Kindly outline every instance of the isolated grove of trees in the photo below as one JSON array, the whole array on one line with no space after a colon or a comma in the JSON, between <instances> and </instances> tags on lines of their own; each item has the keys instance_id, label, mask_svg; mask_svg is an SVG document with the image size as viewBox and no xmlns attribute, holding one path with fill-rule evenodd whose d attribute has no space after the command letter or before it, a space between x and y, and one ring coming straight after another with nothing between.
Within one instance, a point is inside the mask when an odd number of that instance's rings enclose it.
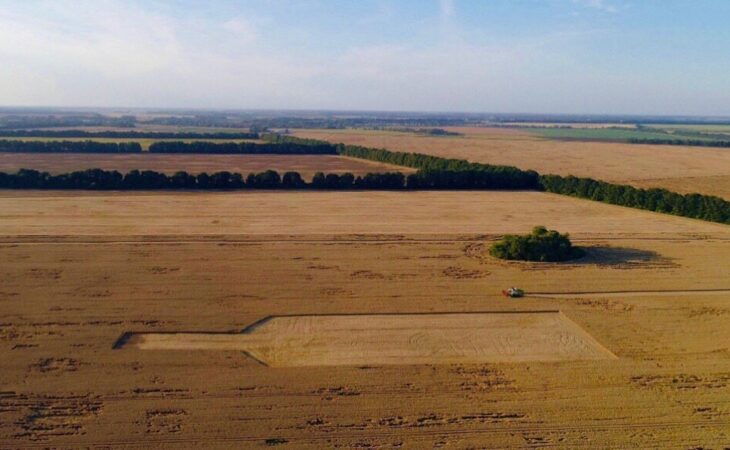
<instances>
[{"instance_id":1,"label":"isolated grove of trees","mask_svg":"<svg viewBox=\"0 0 730 450\"><path fill-rule=\"evenodd\" d=\"M204 140L227 139L233 140L240 139L258 139L260 134L253 132L228 132L208 133L186 132L162 132L140 131L98 131L92 132L74 129L70 130L4 130L0 129L0 136L4 137L25 138L32 137L55 138L84 138L93 139L97 138L132 139L200 139Z\"/></svg>"},{"instance_id":2,"label":"isolated grove of trees","mask_svg":"<svg viewBox=\"0 0 730 450\"><path fill-rule=\"evenodd\" d=\"M536 226L529 235L505 235L503 239L493 244L489 251L491 255L501 259L546 262L566 261L584 256L585 252L581 249L573 246L567 234L561 234L554 230L549 230L542 226Z\"/></svg>"}]
</instances>

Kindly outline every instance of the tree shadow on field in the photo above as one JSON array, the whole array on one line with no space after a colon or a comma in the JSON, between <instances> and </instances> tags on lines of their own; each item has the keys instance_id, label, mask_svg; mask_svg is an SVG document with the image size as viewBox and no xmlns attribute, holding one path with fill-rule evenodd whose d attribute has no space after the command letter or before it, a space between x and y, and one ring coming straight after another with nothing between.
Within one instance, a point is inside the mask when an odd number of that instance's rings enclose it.
<instances>
[{"instance_id":1,"label":"tree shadow on field","mask_svg":"<svg viewBox=\"0 0 730 450\"><path fill-rule=\"evenodd\" d=\"M680 266L673 259L663 256L658 253L653 251L622 247L590 246L581 246L586 254L581 258L569 262L575 265L593 265L601 267L606 267L623 269L642 268L672 268Z\"/></svg>"}]
</instances>

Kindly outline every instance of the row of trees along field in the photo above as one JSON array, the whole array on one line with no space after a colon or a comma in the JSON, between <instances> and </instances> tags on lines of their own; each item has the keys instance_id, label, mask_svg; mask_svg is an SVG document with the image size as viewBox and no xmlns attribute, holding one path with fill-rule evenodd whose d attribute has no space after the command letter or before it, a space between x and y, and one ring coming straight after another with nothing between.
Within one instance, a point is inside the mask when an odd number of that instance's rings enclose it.
<instances>
[{"instance_id":1,"label":"row of trees along field","mask_svg":"<svg viewBox=\"0 0 730 450\"><path fill-rule=\"evenodd\" d=\"M540 188L539 181L539 174L531 170L526 171L510 166L502 166L474 163L458 159L448 159L430 155L415 153L394 152L383 149L377 149L359 146L339 144L330 144L323 141L286 136L267 135L262 138L279 143L294 143L313 146L329 145L340 155L419 169L419 173L412 177L412 187L425 189L430 188L485 189L520 189L535 190Z\"/></svg>"},{"instance_id":2,"label":"row of trees along field","mask_svg":"<svg viewBox=\"0 0 730 450\"><path fill-rule=\"evenodd\" d=\"M564 177L556 175L544 175L540 177L541 186L549 192L583 198L618 205L694 218L711 221L730 224L730 202L718 197L698 194L681 194L662 189L642 189L631 186L614 184L587 178L581 178L570 176Z\"/></svg>"},{"instance_id":3,"label":"row of trees along field","mask_svg":"<svg viewBox=\"0 0 730 450\"><path fill-rule=\"evenodd\" d=\"M35 153L140 153L142 150L140 143L132 142L111 143L92 141L27 141L9 140L0 140L0 152Z\"/></svg>"},{"instance_id":4,"label":"row of trees along field","mask_svg":"<svg viewBox=\"0 0 730 450\"><path fill-rule=\"evenodd\" d=\"M37 137L48 138L86 138L90 139L101 138L126 139L205 139L211 140L222 139L228 139L232 140L241 139L258 139L260 134L253 132L225 132L209 133L187 132L163 132L141 131L96 131L92 132L83 130L0 130L0 136L4 137L27 138Z\"/></svg>"},{"instance_id":5,"label":"row of trees along field","mask_svg":"<svg viewBox=\"0 0 730 450\"><path fill-rule=\"evenodd\" d=\"M730 141L726 140L712 140L690 139L671 139L673 138L664 139L650 138L652 139L638 138L632 138L627 141L633 144L671 145L688 146L721 147L722 148L730 148Z\"/></svg>"},{"instance_id":6,"label":"row of trees along field","mask_svg":"<svg viewBox=\"0 0 730 450\"><path fill-rule=\"evenodd\" d=\"M350 173L340 174L332 174L316 173L310 182L306 182L298 172L287 172L282 175L272 170L250 174L244 178L241 174L224 171L210 174L202 173L195 175L180 171L172 175L153 171L142 171L134 170L125 174L115 171L108 171L100 169L92 169L56 175L29 169L23 169L13 174L0 173L0 188L11 189L75 189L108 190L161 189L243 189L247 188L260 189L353 189L386 190L405 188L405 176L401 173L371 173L357 177Z\"/></svg>"},{"instance_id":7,"label":"row of trees along field","mask_svg":"<svg viewBox=\"0 0 730 450\"><path fill-rule=\"evenodd\" d=\"M282 175L272 170L250 175L244 179L240 173L220 172L210 174L204 173L193 175L183 171L170 175L153 171L132 171L124 175L118 172L95 169L56 175L29 169L22 169L14 174L0 173L0 188L21 189L239 189L243 188L290 189L353 189L400 190L404 189L421 190L487 189L501 189L500 180L485 172L479 171L422 171L406 176L400 172L378 173L371 173L361 176L355 176L350 173L338 174L317 172L310 181L306 182L298 172L287 172Z\"/></svg>"},{"instance_id":8,"label":"row of trees along field","mask_svg":"<svg viewBox=\"0 0 730 450\"><path fill-rule=\"evenodd\" d=\"M292 154L335 155L337 150L335 146L328 144L317 145L292 142L272 143L239 142L221 143L202 141L189 142L174 141L153 142L148 149L150 153L207 154ZM140 144L136 142L129 142L109 143L90 140L80 141L36 141L0 140L0 152L33 153L141 153L142 149Z\"/></svg>"},{"instance_id":9,"label":"row of trees along field","mask_svg":"<svg viewBox=\"0 0 730 450\"><path fill-rule=\"evenodd\" d=\"M336 148L328 143L319 144L308 144L293 142L269 143L254 143L250 142L232 143L217 143L201 141L193 142L180 142L176 141L172 142L156 142L150 145L149 150L150 153L178 153L193 154L197 153L212 154L322 154L336 154Z\"/></svg>"}]
</instances>

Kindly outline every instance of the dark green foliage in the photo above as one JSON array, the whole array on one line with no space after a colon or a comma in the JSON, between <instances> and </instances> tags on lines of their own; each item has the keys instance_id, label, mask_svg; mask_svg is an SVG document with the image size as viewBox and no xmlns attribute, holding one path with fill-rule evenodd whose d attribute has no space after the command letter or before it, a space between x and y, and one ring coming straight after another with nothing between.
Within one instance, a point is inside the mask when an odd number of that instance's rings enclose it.
<instances>
[{"instance_id":1,"label":"dark green foliage","mask_svg":"<svg viewBox=\"0 0 730 450\"><path fill-rule=\"evenodd\" d=\"M379 189L392 190L403 189L405 185L405 177L402 173L396 172L390 173L369 173L362 177L357 177L354 182L355 188L364 189Z\"/></svg>"},{"instance_id":2,"label":"dark green foliage","mask_svg":"<svg viewBox=\"0 0 730 450\"><path fill-rule=\"evenodd\" d=\"M502 240L492 245L490 249L490 254L500 259L547 262L553 262L564 261L581 257L585 254L583 250L572 245L567 234L563 235L554 230L548 230L542 226L538 226L533 229L531 234L522 236L516 235L505 235Z\"/></svg>"},{"instance_id":3,"label":"dark green foliage","mask_svg":"<svg viewBox=\"0 0 730 450\"><path fill-rule=\"evenodd\" d=\"M629 143L638 144L667 145L693 146L716 147L721 147L726 148L730 147L730 141L726 140L715 140L697 139L675 138L660 139L652 138L647 139L643 138L633 138L628 140Z\"/></svg>"},{"instance_id":4,"label":"dark green foliage","mask_svg":"<svg viewBox=\"0 0 730 450\"><path fill-rule=\"evenodd\" d=\"M355 178L351 173L339 174L329 174L317 173L311 183L306 183L298 172L286 172L283 178L275 171L271 170L249 174L244 181L242 174L223 171L210 174L204 173L193 175L183 171L179 171L172 175L148 170L144 171L134 170L124 175L116 171L107 171L99 169L93 169L57 175L22 168L15 174L0 173L0 189L62 189L129 190L188 189L206 190L255 189L323 189L334 190L355 189L384 190L403 189L405 177L399 173L384 173L370 174Z\"/></svg>"},{"instance_id":5,"label":"dark green foliage","mask_svg":"<svg viewBox=\"0 0 730 450\"><path fill-rule=\"evenodd\" d=\"M289 189L299 189L304 188L306 184L298 172L286 172L282 178L282 188Z\"/></svg>"},{"instance_id":6,"label":"dark green foliage","mask_svg":"<svg viewBox=\"0 0 730 450\"><path fill-rule=\"evenodd\" d=\"M246 187L257 189L276 189L281 187L281 179L278 173L272 170L268 170L257 174L249 174L246 180Z\"/></svg>"},{"instance_id":7,"label":"dark green foliage","mask_svg":"<svg viewBox=\"0 0 730 450\"><path fill-rule=\"evenodd\" d=\"M589 199L607 203L688 217L717 222L730 224L730 202L718 197L698 194L689 194L683 195L663 189L641 189L626 185L619 185L591 179L570 176L566 177L555 175L544 175L539 178L545 191Z\"/></svg>"},{"instance_id":8,"label":"dark green foliage","mask_svg":"<svg viewBox=\"0 0 730 450\"><path fill-rule=\"evenodd\" d=\"M350 173L346 173L339 175L338 181L337 188L342 189L351 189L354 187L355 179L354 175Z\"/></svg>"},{"instance_id":9,"label":"dark green foliage","mask_svg":"<svg viewBox=\"0 0 730 450\"><path fill-rule=\"evenodd\" d=\"M326 185L326 178L324 173L322 172L316 172L313 177L311 184L311 187L315 189L325 189Z\"/></svg>"},{"instance_id":10,"label":"dark green foliage","mask_svg":"<svg viewBox=\"0 0 730 450\"><path fill-rule=\"evenodd\" d=\"M24 141L0 140L0 152L33 153L139 153L143 150L138 142L109 143L90 141Z\"/></svg>"},{"instance_id":11,"label":"dark green foliage","mask_svg":"<svg viewBox=\"0 0 730 450\"><path fill-rule=\"evenodd\" d=\"M292 142L272 143L259 143L245 142L237 143L233 142L227 143L218 143L202 141L192 142L186 143L181 141L163 142L152 143L149 148L149 153L173 153L196 154L336 154L336 148L328 144L312 145Z\"/></svg>"},{"instance_id":12,"label":"dark green foliage","mask_svg":"<svg viewBox=\"0 0 730 450\"><path fill-rule=\"evenodd\" d=\"M414 174L410 174L407 178L407 188L412 189L455 190L459 189L486 190L525 189L520 179L515 179L514 174L498 170L440 170L429 169L425 170L420 170Z\"/></svg>"}]
</instances>

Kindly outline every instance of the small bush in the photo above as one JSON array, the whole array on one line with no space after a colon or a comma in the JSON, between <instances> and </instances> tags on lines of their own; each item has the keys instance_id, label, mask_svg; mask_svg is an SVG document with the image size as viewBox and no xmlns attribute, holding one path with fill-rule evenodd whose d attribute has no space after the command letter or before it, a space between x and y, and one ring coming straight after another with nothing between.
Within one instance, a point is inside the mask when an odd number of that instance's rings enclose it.
<instances>
[{"instance_id":1,"label":"small bush","mask_svg":"<svg viewBox=\"0 0 730 450\"><path fill-rule=\"evenodd\" d=\"M548 262L566 261L584 256L585 252L581 248L573 247L567 234L561 234L554 230L548 230L543 226L538 226L533 229L531 234L522 236L516 235L507 235L500 241L494 244L489 251L491 255L501 259Z\"/></svg>"}]
</instances>

